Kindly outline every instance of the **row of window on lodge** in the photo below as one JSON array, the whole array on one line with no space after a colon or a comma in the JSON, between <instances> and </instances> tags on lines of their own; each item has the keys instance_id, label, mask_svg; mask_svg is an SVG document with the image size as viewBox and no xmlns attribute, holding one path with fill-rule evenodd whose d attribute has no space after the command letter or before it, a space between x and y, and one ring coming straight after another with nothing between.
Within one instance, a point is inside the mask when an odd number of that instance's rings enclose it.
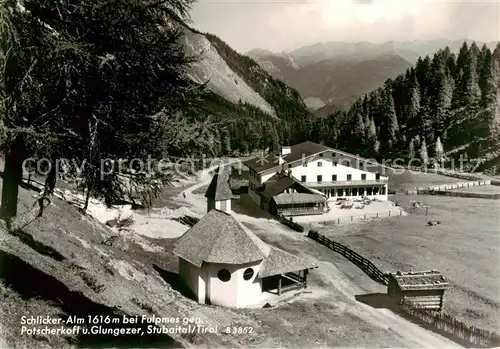
<instances>
[{"instance_id":1,"label":"row of window on lodge","mask_svg":"<svg viewBox=\"0 0 500 349\"><path fill-rule=\"evenodd\" d=\"M341 159L341 165L343 165L349 167L351 166L351 162L350 161L345 159ZM364 165L364 164L361 160L359 163L359 169L363 169ZM307 167L307 164L306 159L303 159L303 164L302 162L303 167ZM332 161L332 165L335 166L339 165L338 164L338 161ZM322 162L318 160L317 164L318 167L322 167ZM334 158L335 158L336 154L335 153L331 153L331 157ZM318 154L318 156L322 158L323 157L323 153ZM290 168L293 166L290 164L287 166Z\"/></svg>"},{"instance_id":2,"label":"row of window on lodge","mask_svg":"<svg viewBox=\"0 0 500 349\"><path fill-rule=\"evenodd\" d=\"M323 176L321 175L317 175L317 182L320 183L323 181ZM306 175L302 175L301 178L301 182L305 183L306 181L307 183L307 177ZM347 174L346 177L346 181L352 181L352 174ZM366 181L366 174L361 174L361 179L362 181ZM337 175L332 175L332 182L336 182L337 180ZM380 180L380 174L377 173L376 176L376 180Z\"/></svg>"},{"instance_id":3,"label":"row of window on lodge","mask_svg":"<svg viewBox=\"0 0 500 349\"><path fill-rule=\"evenodd\" d=\"M344 188L330 189L325 189L319 190L323 193L328 197L343 196L358 196L385 195L385 188L383 185L381 188L377 187Z\"/></svg>"},{"instance_id":4,"label":"row of window on lodge","mask_svg":"<svg viewBox=\"0 0 500 349\"><path fill-rule=\"evenodd\" d=\"M344 160L345 161L341 161L341 165L343 165L347 167L351 167L351 165L350 161ZM364 169L364 163L362 162L360 162L359 167L360 171ZM318 161L317 163L317 167L323 167L323 163L322 161ZM308 167L308 163L304 161L303 160L302 166L304 167ZM338 165L338 161L334 161L333 163L332 161L332 166L336 166ZM292 164L288 164L288 168L290 169L292 168Z\"/></svg>"},{"instance_id":5,"label":"row of window on lodge","mask_svg":"<svg viewBox=\"0 0 500 349\"><path fill-rule=\"evenodd\" d=\"M348 161L343 161L341 164L347 167L350 167L350 162ZM317 163L317 167L322 167L323 163L322 161L318 161ZM303 167L308 167L308 163L304 161L302 164ZM338 161L335 161L331 163L333 166L337 166L338 165ZM361 161L359 168L359 169L363 169L364 164ZM288 164L288 168L292 168L292 164Z\"/></svg>"}]
</instances>

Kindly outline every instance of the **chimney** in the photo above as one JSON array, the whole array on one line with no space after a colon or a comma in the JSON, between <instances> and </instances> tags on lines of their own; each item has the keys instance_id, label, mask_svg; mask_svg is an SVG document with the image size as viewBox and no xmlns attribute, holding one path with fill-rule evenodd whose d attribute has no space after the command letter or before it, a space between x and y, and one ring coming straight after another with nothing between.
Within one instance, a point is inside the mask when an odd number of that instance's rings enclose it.
<instances>
[{"instance_id":1,"label":"chimney","mask_svg":"<svg viewBox=\"0 0 500 349\"><path fill-rule=\"evenodd\" d=\"M291 153L291 147L289 146L282 146L281 149L281 155L286 155Z\"/></svg>"},{"instance_id":2,"label":"chimney","mask_svg":"<svg viewBox=\"0 0 500 349\"><path fill-rule=\"evenodd\" d=\"M282 154L279 154L278 157L278 163L279 165L283 165L285 162L282 156Z\"/></svg>"}]
</instances>

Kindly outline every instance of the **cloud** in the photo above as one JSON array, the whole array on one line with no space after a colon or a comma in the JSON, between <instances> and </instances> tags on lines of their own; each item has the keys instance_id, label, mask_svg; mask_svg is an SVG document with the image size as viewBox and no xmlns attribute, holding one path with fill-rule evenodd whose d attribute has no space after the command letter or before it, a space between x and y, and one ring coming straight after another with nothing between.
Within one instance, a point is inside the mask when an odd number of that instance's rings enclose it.
<instances>
[{"instance_id":1,"label":"cloud","mask_svg":"<svg viewBox=\"0 0 500 349\"><path fill-rule=\"evenodd\" d=\"M468 37L478 40L498 40L499 16L500 5L497 1L477 3L470 2L414 0L314 0L310 1L265 2L208 2L197 4L204 7L203 14L195 9L193 16L194 22L202 26L205 30L212 31L238 50L243 52L256 47L277 51L288 50L305 45L330 41L363 41L380 42L392 40L405 41L409 40L442 38L457 39Z\"/></svg>"}]
</instances>

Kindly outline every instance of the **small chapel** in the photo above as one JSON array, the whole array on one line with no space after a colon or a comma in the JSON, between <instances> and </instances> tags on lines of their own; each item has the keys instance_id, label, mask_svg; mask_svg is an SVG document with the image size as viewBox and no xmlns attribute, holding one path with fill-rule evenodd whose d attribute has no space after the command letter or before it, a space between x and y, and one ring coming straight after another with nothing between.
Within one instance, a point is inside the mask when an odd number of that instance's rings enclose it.
<instances>
[{"instance_id":1,"label":"small chapel","mask_svg":"<svg viewBox=\"0 0 500 349\"><path fill-rule=\"evenodd\" d=\"M310 262L266 243L259 238L232 215L231 206L232 193L229 183L230 168L221 165L214 175L205 195L207 202L207 214L179 238L173 252L179 259L179 276L189 288L195 300L202 304L210 304L231 307L248 307L260 303L267 292L280 295L285 292L307 287L307 276L310 270L316 267Z\"/></svg>"}]
</instances>

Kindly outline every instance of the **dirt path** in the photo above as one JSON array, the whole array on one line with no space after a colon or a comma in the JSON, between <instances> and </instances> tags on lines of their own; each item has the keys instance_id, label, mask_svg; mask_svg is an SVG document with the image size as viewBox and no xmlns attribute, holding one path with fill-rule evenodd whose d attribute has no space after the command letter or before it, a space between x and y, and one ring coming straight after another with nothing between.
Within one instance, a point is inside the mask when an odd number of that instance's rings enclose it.
<instances>
[{"instance_id":1,"label":"dirt path","mask_svg":"<svg viewBox=\"0 0 500 349\"><path fill-rule=\"evenodd\" d=\"M213 174L212 172L216 170L219 165L217 165L203 170L199 172L198 177L194 184L188 187L181 192L177 197L178 200L188 203L191 201L187 199L190 198L193 191L207 185L209 185L211 180L212 180ZM235 162L240 161L232 159L223 165L229 166Z\"/></svg>"},{"instance_id":2,"label":"dirt path","mask_svg":"<svg viewBox=\"0 0 500 349\"><path fill-rule=\"evenodd\" d=\"M212 176L211 172L215 170L218 166L215 166L204 170L199 173L198 178L194 184L188 187L182 191L178 194L177 199L187 199L187 197L190 197L193 191L199 188L209 184L212 178ZM185 201L187 200L182 200Z\"/></svg>"}]
</instances>

